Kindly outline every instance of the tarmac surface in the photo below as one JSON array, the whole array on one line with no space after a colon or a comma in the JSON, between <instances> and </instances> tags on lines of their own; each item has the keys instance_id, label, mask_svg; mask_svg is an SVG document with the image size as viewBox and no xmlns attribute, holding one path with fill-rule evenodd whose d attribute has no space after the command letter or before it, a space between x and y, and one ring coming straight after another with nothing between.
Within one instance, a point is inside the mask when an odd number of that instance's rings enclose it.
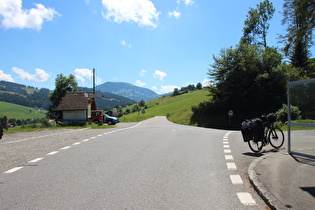
<instances>
[{"instance_id":1,"label":"tarmac surface","mask_svg":"<svg viewBox=\"0 0 315 210\"><path fill-rule=\"evenodd\" d=\"M252 184L257 191L269 206L272 209L282 209L315 210L315 159L305 157L300 155L292 154L288 154L286 150L283 149L278 151L276 149L267 155L262 156L253 161L248 170L249 177ZM302 153L304 151L298 151Z\"/></svg>"}]
</instances>

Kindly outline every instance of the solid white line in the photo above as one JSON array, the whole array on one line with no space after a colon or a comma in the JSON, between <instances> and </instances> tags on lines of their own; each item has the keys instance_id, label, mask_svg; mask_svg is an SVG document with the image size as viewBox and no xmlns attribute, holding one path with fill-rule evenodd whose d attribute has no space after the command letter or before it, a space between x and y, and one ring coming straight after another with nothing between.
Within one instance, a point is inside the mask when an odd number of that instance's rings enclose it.
<instances>
[{"instance_id":1,"label":"solid white line","mask_svg":"<svg viewBox=\"0 0 315 210\"><path fill-rule=\"evenodd\" d=\"M237 195L242 204L246 205L247 206L251 206L256 205L256 201L255 201L250 193L244 192L241 192L237 193Z\"/></svg>"},{"instance_id":2,"label":"solid white line","mask_svg":"<svg viewBox=\"0 0 315 210\"><path fill-rule=\"evenodd\" d=\"M237 168L235 164L236 163L226 163L227 165L228 170L237 170Z\"/></svg>"},{"instance_id":3,"label":"solid white line","mask_svg":"<svg viewBox=\"0 0 315 210\"><path fill-rule=\"evenodd\" d=\"M23 168L24 167L16 167L14 168L13 168L9 170L4 172L5 173L7 174L15 172Z\"/></svg>"},{"instance_id":4,"label":"solid white line","mask_svg":"<svg viewBox=\"0 0 315 210\"><path fill-rule=\"evenodd\" d=\"M44 158L37 158L35 159L28 162L30 163L35 163L43 159Z\"/></svg>"},{"instance_id":5,"label":"solid white line","mask_svg":"<svg viewBox=\"0 0 315 210\"><path fill-rule=\"evenodd\" d=\"M71 146L67 146L60 149L61 150L65 150L71 148Z\"/></svg>"},{"instance_id":6,"label":"solid white line","mask_svg":"<svg viewBox=\"0 0 315 210\"><path fill-rule=\"evenodd\" d=\"M223 145L224 148L230 148L230 146L228 145Z\"/></svg>"},{"instance_id":7,"label":"solid white line","mask_svg":"<svg viewBox=\"0 0 315 210\"><path fill-rule=\"evenodd\" d=\"M231 150L229 149L224 149L224 153L231 153Z\"/></svg>"},{"instance_id":8,"label":"solid white line","mask_svg":"<svg viewBox=\"0 0 315 210\"><path fill-rule=\"evenodd\" d=\"M243 184L243 182L240 175L230 175L230 177L232 184L237 185Z\"/></svg>"},{"instance_id":9,"label":"solid white line","mask_svg":"<svg viewBox=\"0 0 315 210\"><path fill-rule=\"evenodd\" d=\"M60 151L54 151L47 154L48 155L53 155L58 153Z\"/></svg>"},{"instance_id":10,"label":"solid white line","mask_svg":"<svg viewBox=\"0 0 315 210\"><path fill-rule=\"evenodd\" d=\"M232 155L225 155L225 159L228 160L233 160L234 159Z\"/></svg>"}]
</instances>

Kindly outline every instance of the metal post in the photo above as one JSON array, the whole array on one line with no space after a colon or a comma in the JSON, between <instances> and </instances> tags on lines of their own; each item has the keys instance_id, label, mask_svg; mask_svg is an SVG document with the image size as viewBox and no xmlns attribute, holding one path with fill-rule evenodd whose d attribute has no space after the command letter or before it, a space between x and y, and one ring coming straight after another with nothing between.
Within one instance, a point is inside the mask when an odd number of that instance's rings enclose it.
<instances>
[{"instance_id":1,"label":"metal post","mask_svg":"<svg viewBox=\"0 0 315 210\"><path fill-rule=\"evenodd\" d=\"M291 151L291 127L290 129L291 125L291 109L290 94L290 83L288 83L287 88L287 104L288 108L287 112L288 111L287 115L288 119L288 152L290 155Z\"/></svg>"}]
</instances>

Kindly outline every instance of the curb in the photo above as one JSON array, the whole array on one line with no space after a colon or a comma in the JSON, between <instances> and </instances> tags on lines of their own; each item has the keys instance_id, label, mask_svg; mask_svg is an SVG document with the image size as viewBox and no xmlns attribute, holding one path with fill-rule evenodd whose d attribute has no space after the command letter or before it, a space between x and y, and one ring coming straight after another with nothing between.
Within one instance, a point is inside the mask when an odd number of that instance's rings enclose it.
<instances>
[{"instance_id":1,"label":"curb","mask_svg":"<svg viewBox=\"0 0 315 210\"><path fill-rule=\"evenodd\" d=\"M274 154L269 154L260 157L254 160L250 165L248 169L248 173L250 182L253 186L254 188L260 196L266 203L270 208L275 210L280 209L280 210L285 209L289 209L281 203L265 186L259 179L257 174L255 170L255 168L258 162L264 159L269 156L273 155Z\"/></svg>"}]
</instances>

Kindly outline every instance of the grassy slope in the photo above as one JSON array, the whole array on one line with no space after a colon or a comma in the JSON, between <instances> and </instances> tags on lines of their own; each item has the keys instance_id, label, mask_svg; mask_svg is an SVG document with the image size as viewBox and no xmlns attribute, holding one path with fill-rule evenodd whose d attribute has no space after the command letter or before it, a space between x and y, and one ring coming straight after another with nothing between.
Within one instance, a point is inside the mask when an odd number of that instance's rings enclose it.
<instances>
[{"instance_id":1,"label":"grassy slope","mask_svg":"<svg viewBox=\"0 0 315 210\"><path fill-rule=\"evenodd\" d=\"M201 102L209 100L209 95L208 97L209 91L207 90L200 90L198 91L189 92L185 94L174 97L169 95L162 97L146 102L148 109L145 110L145 114L141 113L139 114L138 112L129 114L121 118L121 122L133 122L143 120L155 116L169 116L169 120L177 123L184 124L190 124L190 118L192 114L191 108L193 105L197 105ZM132 109L133 105L123 109Z\"/></svg>"},{"instance_id":2,"label":"grassy slope","mask_svg":"<svg viewBox=\"0 0 315 210\"><path fill-rule=\"evenodd\" d=\"M40 111L36 110L33 108L22 106L10 103L0 101L0 117L1 117L7 116L8 119L27 119L44 118L45 116L46 111Z\"/></svg>"}]
</instances>

